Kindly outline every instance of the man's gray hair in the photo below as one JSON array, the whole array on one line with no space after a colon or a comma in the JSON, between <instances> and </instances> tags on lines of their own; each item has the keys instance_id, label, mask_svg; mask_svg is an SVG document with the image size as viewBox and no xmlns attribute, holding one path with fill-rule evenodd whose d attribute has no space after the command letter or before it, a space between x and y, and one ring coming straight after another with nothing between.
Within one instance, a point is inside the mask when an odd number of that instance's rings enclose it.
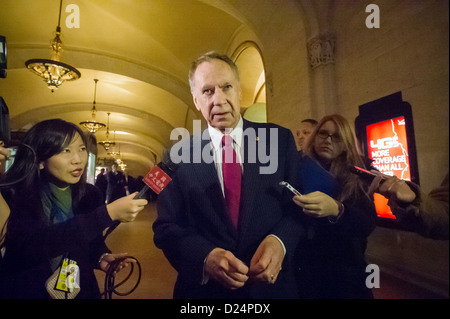
<instances>
[{"instance_id":1,"label":"man's gray hair","mask_svg":"<svg viewBox=\"0 0 450 319\"><path fill-rule=\"evenodd\" d=\"M238 69L236 65L227 55L218 53L219 52L211 51L202 55L192 62L189 72L189 81L191 92L193 92L194 88L194 75L197 68L201 63L205 62L209 62L215 59L221 60L228 64L234 73L238 82L240 81L239 77L239 73Z\"/></svg>"}]
</instances>

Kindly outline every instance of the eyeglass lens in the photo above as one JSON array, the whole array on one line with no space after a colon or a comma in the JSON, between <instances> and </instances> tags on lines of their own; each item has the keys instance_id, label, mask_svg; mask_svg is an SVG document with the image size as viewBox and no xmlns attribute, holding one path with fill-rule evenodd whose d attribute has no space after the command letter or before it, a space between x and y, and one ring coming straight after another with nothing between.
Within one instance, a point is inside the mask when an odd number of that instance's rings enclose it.
<instances>
[{"instance_id":1,"label":"eyeglass lens","mask_svg":"<svg viewBox=\"0 0 450 319\"><path fill-rule=\"evenodd\" d=\"M326 131L324 130L320 130L317 135L321 138L325 140L326 139L329 137L331 137L331 140L335 142L340 142L341 140L341 136L338 134L330 134Z\"/></svg>"}]
</instances>

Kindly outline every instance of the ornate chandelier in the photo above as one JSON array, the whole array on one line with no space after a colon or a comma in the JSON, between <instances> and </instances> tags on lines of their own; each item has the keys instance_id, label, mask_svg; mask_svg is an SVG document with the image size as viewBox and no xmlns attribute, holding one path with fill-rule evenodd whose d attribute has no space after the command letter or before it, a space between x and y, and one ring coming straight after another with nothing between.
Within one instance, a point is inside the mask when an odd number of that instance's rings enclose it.
<instances>
[{"instance_id":1,"label":"ornate chandelier","mask_svg":"<svg viewBox=\"0 0 450 319\"><path fill-rule=\"evenodd\" d=\"M78 123L83 126L89 131L93 133L94 133L98 130L106 126L104 123L98 122L94 119L96 119L96 92L98 79L94 79L95 85L94 94L94 98L92 110L92 120L89 120Z\"/></svg>"},{"instance_id":2,"label":"ornate chandelier","mask_svg":"<svg viewBox=\"0 0 450 319\"><path fill-rule=\"evenodd\" d=\"M120 159L117 159L116 161L117 165L121 168L122 171L126 171L125 170L127 166L127 164Z\"/></svg>"},{"instance_id":3,"label":"ornate chandelier","mask_svg":"<svg viewBox=\"0 0 450 319\"><path fill-rule=\"evenodd\" d=\"M112 151L108 152L107 151L107 155L109 155L113 157L115 160L119 155L120 157L120 143L119 145L119 150L117 151L115 151L115 146L114 146ZM115 132L114 133L115 135ZM115 138L114 139L115 141Z\"/></svg>"},{"instance_id":4,"label":"ornate chandelier","mask_svg":"<svg viewBox=\"0 0 450 319\"><path fill-rule=\"evenodd\" d=\"M58 22L54 39L51 42L51 59L31 59L26 61L25 64L28 69L39 76L43 78L51 92L58 88L63 82L76 80L81 77L81 73L75 68L65 63L59 61L62 50L62 37L60 23L61 16L62 0L60 2L60 8Z\"/></svg>"},{"instance_id":5,"label":"ornate chandelier","mask_svg":"<svg viewBox=\"0 0 450 319\"><path fill-rule=\"evenodd\" d=\"M110 141L109 138L109 120L110 114L109 112L107 113L108 117L106 129L106 140L98 143L98 144L102 145L105 149L107 151L109 150L111 146L115 146L115 141Z\"/></svg>"}]
</instances>

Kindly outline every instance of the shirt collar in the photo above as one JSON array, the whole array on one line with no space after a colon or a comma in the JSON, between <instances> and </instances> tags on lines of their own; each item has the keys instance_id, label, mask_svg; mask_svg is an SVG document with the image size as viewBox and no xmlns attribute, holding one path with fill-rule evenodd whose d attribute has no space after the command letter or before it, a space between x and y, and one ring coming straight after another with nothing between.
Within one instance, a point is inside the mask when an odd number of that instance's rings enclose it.
<instances>
[{"instance_id":1,"label":"shirt collar","mask_svg":"<svg viewBox=\"0 0 450 319\"><path fill-rule=\"evenodd\" d=\"M224 135L222 132L208 124L208 130L213 146L216 151L220 150L222 142L222 138ZM237 144L240 148L242 143L243 127L243 120L241 115L240 118L236 126L229 134L233 139L236 144Z\"/></svg>"}]
</instances>

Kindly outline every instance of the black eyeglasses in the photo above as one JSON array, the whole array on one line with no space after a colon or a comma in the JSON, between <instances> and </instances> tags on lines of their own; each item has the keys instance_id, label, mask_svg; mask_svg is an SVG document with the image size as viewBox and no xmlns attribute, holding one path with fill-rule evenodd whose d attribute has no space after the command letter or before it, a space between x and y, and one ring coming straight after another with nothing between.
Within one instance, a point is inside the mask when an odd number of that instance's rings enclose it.
<instances>
[{"instance_id":1,"label":"black eyeglasses","mask_svg":"<svg viewBox=\"0 0 450 319\"><path fill-rule=\"evenodd\" d=\"M342 137L338 134L329 134L327 131L323 130L319 130L317 134L317 136L324 140L328 138L329 137L331 137L331 141L337 143L342 141Z\"/></svg>"}]
</instances>

